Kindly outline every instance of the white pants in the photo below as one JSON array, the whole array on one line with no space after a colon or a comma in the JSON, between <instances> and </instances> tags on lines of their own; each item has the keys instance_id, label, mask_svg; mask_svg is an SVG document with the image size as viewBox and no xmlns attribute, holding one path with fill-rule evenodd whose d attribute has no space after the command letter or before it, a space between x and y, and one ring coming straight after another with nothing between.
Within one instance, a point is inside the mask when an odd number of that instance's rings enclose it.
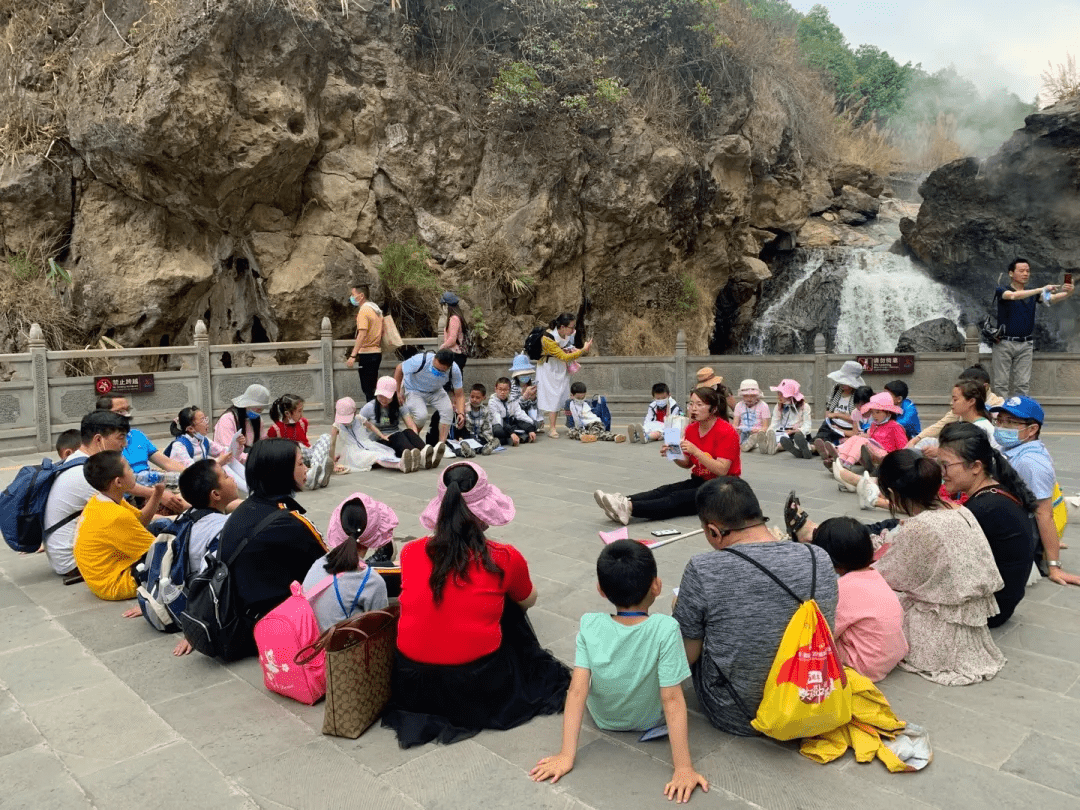
<instances>
[{"instance_id":1,"label":"white pants","mask_svg":"<svg viewBox=\"0 0 1080 810\"><path fill-rule=\"evenodd\" d=\"M445 390L441 388L433 392L406 391L405 410L411 415L418 428L426 423L428 416L428 408L430 407L439 413L441 425L453 426L454 422L454 416L453 407L449 395Z\"/></svg>"}]
</instances>

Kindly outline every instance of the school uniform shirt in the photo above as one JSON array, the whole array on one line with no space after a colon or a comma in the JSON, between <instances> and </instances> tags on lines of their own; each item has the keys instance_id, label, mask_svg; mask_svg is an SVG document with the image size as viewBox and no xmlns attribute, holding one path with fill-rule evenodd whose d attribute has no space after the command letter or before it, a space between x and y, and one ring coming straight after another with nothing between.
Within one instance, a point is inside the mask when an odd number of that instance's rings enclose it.
<instances>
[{"instance_id":1,"label":"school uniform shirt","mask_svg":"<svg viewBox=\"0 0 1080 810\"><path fill-rule=\"evenodd\" d=\"M643 427L647 430L662 430L665 422L668 416L678 416L682 414L676 401L669 396L666 400L654 400L650 402L643 423Z\"/></svg>"},{"instance_id":2,"label":"school uniform shirt","mask_svg":"<svg viewBox=\"0 0 1080 810\"><path fill-rule=\"evenodd\" d=\"M592 424L601 422L600 417L594 414L588 402L584 400L578 400L572 397L569 399L569 409L570 415L574 428L579 429L585 428Z\"/></svg>"},{"instance_id":3,"label":"school uniform shirt","mask_svg":"<svg viewBox=\"0 0 1080 810\"><path fill-rule=\"evenodd\" d=\"M526 422L531 421L529 417L522 408L520 402L511 397L506 400L500 399L496 393L489 396L488 405L493 425L502 425L513 420L517 420Z\"/></svg>"},{"instance_id":4,"label":"school uniform shirt","mask_svg":"<svg viewBox=\"0 0 1080 810\"><path fill-rule=\"evenodd\" d=\"M433 564L426 550L429 536L405 544L400 556L401 576L400 615L396 648L405 656L420 663L443 665L456 665L471 662L496 651L502 642L501 622L506 596L516 602L524 601L533 591L527 563L519 551L510 545L487 540L491 558L503 571L502 577L485 569L475 561L469 566L467 579L459 579L452 575L447 578L440 603L435 604L429 582Z\"/></svg>"},{"instance_id":5,"label":"school uniform shirt","mask_svg":"<svg viewBox=\"0 0 1080 810\"><path fill-rule=\"evenodd\" d=\"M80 514L89 500L98 493L86 480L81 466L64 470L55 478L47 499L43 517L44 527L53 526L72 514ZM45 539L46 554L50 564L57 574L66 574L76 567L73 550L78 522L77 518L59 528ZM67 460L89 457L80 449L71 454Z\"/></svg>"},{"instance_id":6,"label":"school uniform shirt","mask_svg":"<svg viewBox=\"0 0 1080 810\"><path fill-rule=\"evenodd\" d=\"M87 503L79 520L75 541L74 558L88 588L99 598L107 600L122 600L134 598L136 594L136 583L130 571L132 565L144 556L155 538L141 523L139 510L125 501L118 503L102 493L96 493Z\"/></svg>"},{"instance_id":7,"label":"school uniform shirt","mask_svg":"<svg viewBox=\"0 0 1080 810\"><path fill-rule=\"evenodd\" d=\"M149 470L149 458L159 450L140 429L131 428L128 434L126 448L121 452L136 474Z\"/></svg>"},{"instance_id":8,"label":"school uniform shirt","mask_svg":"<svg viewBox=\"0 0 1080 810\"><path fill-rule=\"evenodd\" d=\"M739 435L733 426L725 420L717 419L713 426L704 437L700 435L700 422L693 422L686 428L685 439L714 458L722 458L731 460L727 475L741 476L741 461ZM691 469L692 476L707 479L718 477L703 465L695 455Z\"/></svg>"},{"instance_id":9,"label":"school uniform shirt","mask_svg":"<svg viewBox=\"0 0 1080 810\"><path fill-rule=\"evenodd\" d=\"M873 568L847 573L837 579L838 596L834 626L834 637L842 662L876 682L885 677L908 652L908 644L903 631L903 611L898 598L881 575Z\"/></svg>"},{"instance_id":10,"label":"school uniform shirt","mask_svg":"<svg viewBox=\"0 0 1080 810\"><path fill-rule=\"evenodd\" d=\"M600 729L626 731L645 731L662 723L664 718L659 689L678 685L691 675L678 622L669 616L655 614L634 625L622 625L607 613L587 613L582 616L576 644L575 666L590 670L591 680L586 704L596 724Z\"/></svg>"}]
</instances>

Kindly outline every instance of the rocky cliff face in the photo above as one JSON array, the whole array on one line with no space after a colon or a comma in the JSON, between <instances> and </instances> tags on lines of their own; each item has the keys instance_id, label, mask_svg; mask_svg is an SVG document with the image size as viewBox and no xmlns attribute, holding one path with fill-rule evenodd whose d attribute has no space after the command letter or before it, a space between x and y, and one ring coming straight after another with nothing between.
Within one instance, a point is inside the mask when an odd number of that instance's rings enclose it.
<instances>
[{"instance_id":1,"label":"rocky cliff face","mask_svg":"<svg viewBox=\"0 0 1080 810\"><path fill-rule=\"evenodd\" d=\"M756 108L752 93L733 94L728 124L694 144L677 144L636 117L567 138L530 141L481 125L453 99L483 96L484 82L448 89L423 72L399 35L404 17L381 5L316 3L319 13L304 15L291 2L177 0L170 3L68 1L52 5L51 18L14 68L22 105L31 105L62 133L46 158L23 156L0 170L0 241L11 254L44 243L64 246L60 259L73 277L71 297L91 336L110 336L128 346L189 342L196 319L205 319L214 342L314 338L322 317L330 314L340 337L351 334L347 281L357 270L373 273L384 245L416 235L431 251L440 281L485 313L491 350L516 348L532 324L566 310L585 313L585 325L604 351L635 352L671 346L676 328L687 328L692 351L704 351L713 330L713 306L722 291L735 321L746 320L768 267L757 259L766 243L793 238L812 206L804 181L812 174L825 184L825 174L809 167L790 140L790 123L776 107ZM494 243L509 253L520 272L536 280L532 292L511 292L475 259ZM852 188L845 206L866 209L866 195Z\"/></svg>"},{"instance_id":2,"label":"rocky cliff face","mask_svg":"<svg viewBox=\"0 0 1080 810\"><path fill-rule=\"evenodd\" d=\"M930 174L919 190L924 200L916 219L900 222L905 243L936 277L959 289L967 288L978 298L989 303L995 283L1014 257L1028 258L1032 267L1031 286L1062 282L1063 272L1080 270L1080 124L1080 98L1029 115L1024 125L996 154L984 161L968 158L949 163ZM1037 339L1040 347L1080 349L1075 333L1078 309L1074 301L1051 309L1052 317L1041 319Z\"/></svg>"}]
</instances>

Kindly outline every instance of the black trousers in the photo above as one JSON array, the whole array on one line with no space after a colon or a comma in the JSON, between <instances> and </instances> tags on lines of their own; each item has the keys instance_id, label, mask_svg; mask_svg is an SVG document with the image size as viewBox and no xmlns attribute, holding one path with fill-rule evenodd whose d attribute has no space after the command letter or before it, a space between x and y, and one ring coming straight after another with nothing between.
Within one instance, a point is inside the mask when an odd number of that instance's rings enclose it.
<instances>
[{"instance_id":1,"label":"black trousers","mask_svg":"<svg viewBox=\"0 0 1080 810\"><path fill-rule=\"evenodd\" d=\"M357 353L355 360L356 367L359 377L361 388L367 402L375 398L375 389L379 374L382 356L381 352Z\"/></svg>"},{"instance_id":2,"label":"black trousers","mask_svg":"<svg viewBox=\"0 0 1080 810\"><path fill-rule=\"evenodd\" d=\"M508 419L501 424L493 426L493 431L494 437L499 439L502 445L507 445L511 443L511 434L517 433L520 439L526 439L529 433L534 433L536 430L535 424L517 419Z\"/></svg>"},{"instance_id":3,"label":"black trousers","mask_svg":"<svg viewBox=\"0 0 1080 810\"><path fill-rule=\"evenodd\" d=\"M390 435L387 440L377 440L382 444L390 447L400 456L405 450L414 449L421 449L425 446L423 441L416 432L409 428L405 428Z\"/></svg>"},{"instance_id":4,"label":"black trousers","mask_svg":"<svg viewBox=\"0 0 1080 810\"><path fill-rule=\"evenodd\" d=\"M652 490L628 496L632 503L632 516L652 520L661 520L674 517L697 515L696 500L697 489L707 480L692 475L689 479L661 486Z\"/></svg>"}]
</instances>

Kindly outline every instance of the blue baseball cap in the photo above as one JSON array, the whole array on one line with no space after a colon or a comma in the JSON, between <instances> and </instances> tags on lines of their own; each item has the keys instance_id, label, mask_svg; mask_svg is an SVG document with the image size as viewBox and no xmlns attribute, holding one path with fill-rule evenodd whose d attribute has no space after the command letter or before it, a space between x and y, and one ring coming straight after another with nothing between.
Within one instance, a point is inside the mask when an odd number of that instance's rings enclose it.
<instances>
[{"instance_id":1,"label":"blue baseball cap","mask_svg":"<svg viewBox=\"0 0 1080 810\"><path fill-rule=\"evenodd\" d=\"M1012 396L1001 405L990 408L990 412L1006 412L1018 419L1027 420L1033 420L1042 426L1045 418L1044 410L1037 401L1025 396Z\"/></svg>"}]
</instances>

